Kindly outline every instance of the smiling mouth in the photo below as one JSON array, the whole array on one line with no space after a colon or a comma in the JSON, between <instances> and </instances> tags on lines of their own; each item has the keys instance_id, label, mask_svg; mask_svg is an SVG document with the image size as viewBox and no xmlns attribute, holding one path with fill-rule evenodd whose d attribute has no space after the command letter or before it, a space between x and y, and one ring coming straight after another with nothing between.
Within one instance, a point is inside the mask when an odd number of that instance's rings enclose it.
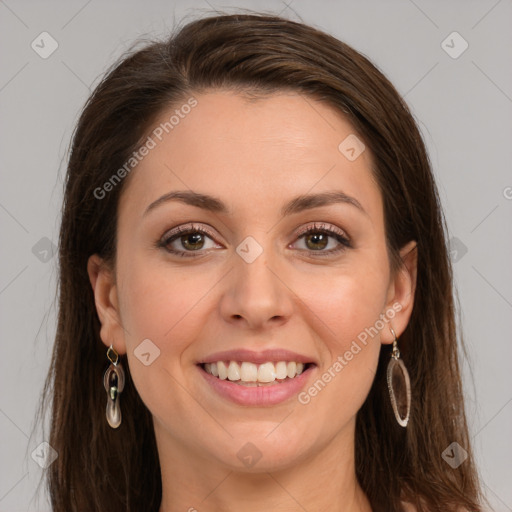
<instances>
[{"instance_id":1,"label":"smiling mouth","mask_svg":"<svg viewBox=\"0 0 512 512\"><path fill-rule=\"evenodd\" d=\"M289 361L267 362L260 364L242 361L219 361L215 362L198 364L207 373L221 380L226 380L239 385L250 387L273 386L292 380L316 365L313 363L305 363Z\"/></svg>"}]
</instances>

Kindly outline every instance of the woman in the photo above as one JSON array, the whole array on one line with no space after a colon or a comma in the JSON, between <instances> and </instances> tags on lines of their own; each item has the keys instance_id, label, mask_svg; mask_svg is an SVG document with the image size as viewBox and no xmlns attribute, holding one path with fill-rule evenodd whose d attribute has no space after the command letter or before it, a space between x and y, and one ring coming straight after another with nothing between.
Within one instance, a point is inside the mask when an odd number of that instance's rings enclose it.
<instances>
[{"instance_id":1,"label":"woman","mask_svg":"<svg viewBox=\"0 0 512 512\"><path fill-rule=\"evenodd\" d=\"M481 494L468 434L458 362L451 269L446 246L444 218L423 141L409 110L392 85L367 59L339 40L308 26L270 15L219 15L189 23L168 41L156 42L122 58L108 73L87 102L75 132L68 169L60 239L60 313L52 363L45 390L54 389L50 443L59 456L49 469L48 483L54 511L110 510L115 511L323 510L344 512L481 510Z\"/></svg>"}]
</instances>

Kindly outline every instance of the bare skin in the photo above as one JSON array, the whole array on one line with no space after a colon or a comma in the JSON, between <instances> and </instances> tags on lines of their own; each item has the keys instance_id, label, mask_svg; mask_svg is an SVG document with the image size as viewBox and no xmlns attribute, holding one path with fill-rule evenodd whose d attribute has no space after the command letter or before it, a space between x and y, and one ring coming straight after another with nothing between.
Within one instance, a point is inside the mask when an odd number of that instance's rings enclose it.
<instances>
[{"instance_id":1,"label":"bare skin","mask_svg":"<svg viewBox=\"0 0 512 512\"><path fill-rule=\"evenodd\" d=\"M381 345L392 343L391 325L399 338L406 327L412 311L417 261L414 241L401 249L405 269L392 277L386 248L382 197L370 170L372 162L368 148L351 162L337 147L354 129L328 105L296 94L276 94L251 102L230 91L213 91L194 95L199 104L143 159L128 179L119 204L117 262L114 273L95 254L89 259L88 270L101 324L101 341L126 356L136 388L153 416L162 476L163 493L160 512L275 511L371 512L369 501L357 482L354 461L355 418L372 385ZM258 352L268 348L284 348L307 356L317 363L307 379L306 391L350 349L363 331L375 325L381 314L390 320L360 349L306 405L296 395L274 406L241 406L216 393L202 376L196 363L214 352L242 348ZM295 196L340 190L358 201L363 209L345 202L319 206L282 217L281 207ZM177 201L165 202L144 215L148 205L169 191L192 191L213 196L225 202L230 213L214 213ZM297 237L298 229L317 224L347 236L351 247L344 247L333 235ZM178 237L164 248L155 244L177 226L207 228L209 234ZM145 338L157 346L161 354L147 367L133 353ZM250 235L264 251L249 264L235 250ZM250 442L262 457L249 468L237 455ZM186 252L191 258L171 254L167 249ZM169 112L163 112L161 121L169 119Z\"/></svg>"}]
</instances>

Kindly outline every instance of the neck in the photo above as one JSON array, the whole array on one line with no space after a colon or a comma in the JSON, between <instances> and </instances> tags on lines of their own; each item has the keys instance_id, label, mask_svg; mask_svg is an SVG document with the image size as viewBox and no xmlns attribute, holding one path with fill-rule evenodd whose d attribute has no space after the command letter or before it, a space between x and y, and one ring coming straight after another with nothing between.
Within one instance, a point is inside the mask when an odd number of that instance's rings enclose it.
<instances>
[{"instance_id":1,"label":"neck","mask_svg":"<svg viewBox=\"0 0 512 512\"><path fill-rule=\"evenodd\" d=\"M290 467L275 470L261 466L261 470L256 472L257 465L250 472L242 472L189 451L180 443L173 440L155 424L155 432L159 449L162 478L162 500L159 512L217 512L221 510L243 510L247 512L260 512L267 509L276 512L288 512L292 510L314 510L320 512L371 512L369 501L359 485L355 473L353 441L353 431L342 433L322 450Z\"/></svg>"}]
</instances>

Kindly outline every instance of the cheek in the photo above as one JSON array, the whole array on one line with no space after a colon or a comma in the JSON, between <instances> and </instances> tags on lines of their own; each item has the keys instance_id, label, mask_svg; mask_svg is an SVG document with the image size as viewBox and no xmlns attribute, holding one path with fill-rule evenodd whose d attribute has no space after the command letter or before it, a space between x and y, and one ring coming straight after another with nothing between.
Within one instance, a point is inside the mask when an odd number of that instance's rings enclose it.
<instances>
[{"instance_id":1,"label":"cheek","mask_svg":"<svg viewBox=\"0 0 512 512\"><path fill-rule=\"evenodd\" d=\"M370 272L358 272L355 267L351 267L351 272L332 273L329 277L320 281L316 280L317 285L324 281L323 293L318 293L319 287L315 287L316 293L312 293L306 281L298 293L304 303L304 316L309 309L309 320L318 339L318 352L324 355L318 374L318 379L308 391L302 403L316 402L317 410L327 411L330 418L343 416L342 422L354 415L363 403L371 387L377 366L381 347L380 334L384 324L381 319L387 291L386 270L381 269ZM332 408L332 404L340 404L340 407Z\"/></svg>"},{"instance_id":2,"label":"cheek","mask_svg":"<svg viewBox=\"0 0 512 512\"><path fill-rule=\"evenodd\" d=\"M164 261L146 260L141 257L131 259L124 267L124 277L121 292L123 297L122 310L125 327L129 334L130 339L129 343L132 349L145 338L153 339L161 349L179 351L179 339L194 339L186 336L188 330L193 328L198 323L189 321L196 313L196 308L200 309L200 304L207 290L211 289L215 284L215 280L210 275L190 269L170 268L170 263Z\"/></svg>"},{"instance_id":3,"label":"cheek","mask_svg":"<svg viewBox=\"0 0 512 512\"><path fill-rule=\"evenodd\" d=\"M198 407L190 397L191 390L189 381L190 359L185 356L187 349L201 337L201 330L205 320L204 299L205 291L214 286L211 276L191 277L194 273L182 273L178 280L176 272L171 272L156 265L148 265L133 269L124 281L123 315L128 321L125 336L128 362L132 379L141 399L154 416L167 426L171 425L175 434L186 436L187 421L177 423L173 420L176 416L191 418L202 412L193 408Z\"/></svg>"},{"instance_id":4,"label":"cheek","mask_svg":"<svg viewBox=\"0 0 512 512\"><path fill-rule=\"evenodd\" d=\"M322 334L322 340L329 349L333 358L349 348L351 344L358 336L374 326L382 313L386 301L387 289L386 273L383 269L374 272L364 271L358 271L354 266L346 271L338 272L331 272L320 279L305 279L300 288L295 288L302 301L314 314L311 320L319 327L315 331Z\"/></svg>"},{"instance_id":5,"label":"cheek","mask_svg":"<svg viewBox=\"0 0 512 512\"><path fill-rule=\"evenodd\" d=\"M119 264L119 275L123 277L120 287L121 301L121 309L127 354L133 379L143 401L151 408L151 401L160 395L162 386L169 387L171 376L182 382L183 367L181 369L182 353L199 337L204 315L202 307L205 291L213 287L215 283L211 276L191 271L169 271L169 263L148 262L136 257Z\"/></svg>"}]
</instances>

